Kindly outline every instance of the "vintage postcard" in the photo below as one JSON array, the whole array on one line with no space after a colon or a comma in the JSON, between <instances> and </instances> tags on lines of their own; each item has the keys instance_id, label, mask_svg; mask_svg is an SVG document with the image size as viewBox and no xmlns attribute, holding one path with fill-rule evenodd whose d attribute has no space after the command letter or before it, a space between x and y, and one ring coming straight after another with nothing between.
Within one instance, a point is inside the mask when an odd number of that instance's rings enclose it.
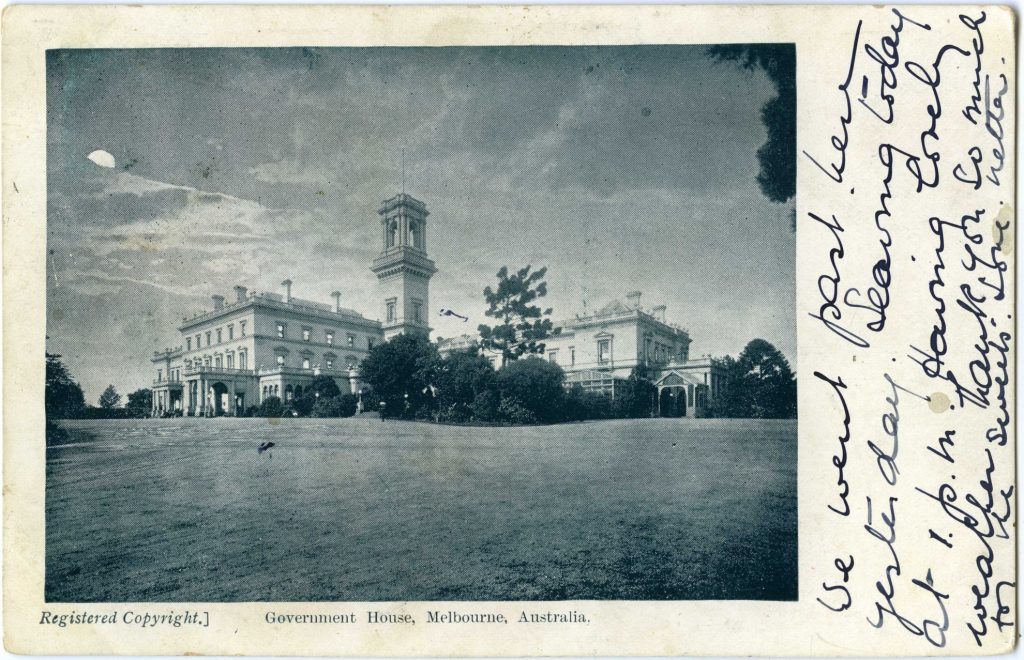
<instances>
[{"instance_id":1,"label":"vintage postcard","mask_svg":"<svg viewBox=\"0 0 1024 660\"><path fill-rule=\"evenodd\" d=\"M1015 15L1004 6L321 7L13 6L3 17L4 425L4 645L23 654L447 656L736 655L867 656L993 655L1013 650L1017 634L1015 443Z\"/></svg>"}]
</instances>

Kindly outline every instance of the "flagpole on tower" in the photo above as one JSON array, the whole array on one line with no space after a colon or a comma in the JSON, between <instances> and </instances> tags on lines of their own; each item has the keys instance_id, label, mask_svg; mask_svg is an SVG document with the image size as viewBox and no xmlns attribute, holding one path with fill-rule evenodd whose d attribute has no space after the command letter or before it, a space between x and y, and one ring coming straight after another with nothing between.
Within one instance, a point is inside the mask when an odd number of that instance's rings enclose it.
<instances>
[{"instance_id":1,"label":"flagpole on tower","mask_svg":"<svg viewBox=\"0 0 1024 660\"><path fill-rule=\"evenodd\" d=\"M404 196L405 192L405 148L403 148L401 152L401 166L402 182L401 191Z\"/></svg>"}]
</instances>

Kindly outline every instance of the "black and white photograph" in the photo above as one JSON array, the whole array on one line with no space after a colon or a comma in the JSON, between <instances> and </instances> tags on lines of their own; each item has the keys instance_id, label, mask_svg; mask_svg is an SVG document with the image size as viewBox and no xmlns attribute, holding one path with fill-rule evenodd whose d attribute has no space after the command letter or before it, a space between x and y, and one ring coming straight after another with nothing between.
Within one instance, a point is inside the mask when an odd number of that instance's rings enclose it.
<instances>
[{"instance_id":1,"label":"black and white photograph","mask_svg":"<svg viewBox=\"0 0 1024 660\"><path fill-rule=\"evenodd\" d=\"M59 48L46 51L45 602L50 603L494 601L797 601L798 594L796 251L796 45L784 42L680 45L160 48ZM552 617L587 616L554 604Z\"/></svg>"}]
</instances>

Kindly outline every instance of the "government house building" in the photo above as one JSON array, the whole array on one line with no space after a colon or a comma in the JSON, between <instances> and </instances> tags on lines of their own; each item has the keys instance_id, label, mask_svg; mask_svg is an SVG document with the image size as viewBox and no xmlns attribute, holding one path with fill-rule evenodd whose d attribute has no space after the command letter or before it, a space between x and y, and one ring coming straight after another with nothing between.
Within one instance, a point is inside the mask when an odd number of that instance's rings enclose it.
<instances>
[{"instance_id":1,"label":"government house building","mask_svg":"<svg viewBox=\"0 0 1024 660\"><path fill-rule=\"evenodd\" d=\"M235 286L233 299L212 295L212 309L182 321L177 347L154 353L153 415L235 416L273 396L287 403L300 396L318 374L333 377L342 392L363 393L358 366L374 346L404 332L429 337L429 281L438 270L427 254L427 209L423 203L404 193L385 201L379 210L382 248L370 267L378 279L380 305L378 321L342 305L342 292L332 292L333 304L292 297L292 280L283 281L279 292L252 292L242 285ZM635 367L644 365L658 389L658 412L666 416L699 416L724 385L721 369L708 357L691 359L689 332L666 320L666 305L643 308L640 292L633 292L598 309L561 321L557 334L545 340L545 358L563 367L567 384L614 397ZM441 355L478 346L475 338L467 335L437 341ZM501 355L483 352L498 367Z\"/></svg>"},{"instance_id":2,"label":"government house building","mask_svg":"<svg viewBox=\"0 0 1024 660\"><path fill-rule=\"evenodd\" d=\"M342 306L341 291L332 292L333 305L292 297L292 280L284 280L281 292L250 292L245 286L234 287L235 297L228 302L223 295L212 295L212 309L182 321L178 347L155 353L152 359L156 371L153 386L153 415L203 416L236 415L272 396L287 402L299 397L316 375L333 376L342 392L361 393L357 366L374 346L402 332L429 336L428 313L428 282L437 269L426 254L426 227L428 213L423 203L404 193L387 200L379 210L383 250L370 267L377 276L381 297L380 322Z\"/></svg>"}]
</instances>

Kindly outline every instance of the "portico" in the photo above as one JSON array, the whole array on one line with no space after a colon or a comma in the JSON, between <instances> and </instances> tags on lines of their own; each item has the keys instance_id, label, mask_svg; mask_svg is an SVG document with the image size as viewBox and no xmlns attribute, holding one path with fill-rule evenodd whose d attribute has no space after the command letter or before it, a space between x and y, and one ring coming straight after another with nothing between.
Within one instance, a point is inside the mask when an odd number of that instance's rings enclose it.
<instances>
[{"instance_id":1,"label":"portico","mask_svg":"<svg viewBox=\"0 0 1024 660\"><path fill-rule=\"evenodd\" d=\"M707 386L703 383L698 375L680 370L667 369L655 383L658 391L657 415L663 417L684 417L693 418L703 414L707 404Z\"/></svg>"},{"instance_id":2,"label":"portico","mask_svg":"<svg viewBox=\"0 0 1024 660\"><path fill-rule=\"evenodd\" d=\"M153 383L152 392L152 416L157 417L163 416L166 414L181 415L182 405L182 394L183 390L181 382L171 381L161 381Z\"/></svg>"},{"instance_id":3,"label":"portico","mask_svg":"<svg viewBox=\"0 0 1024 660\"><path fill-rule=\"evenodd\" d=\"M184 380L186 396L185 414L192 416L234 416L245 410L248 389L254 377L251 370L231 369L220 367L200 366L185 370Z\"/></svg>"}]
</instances>

